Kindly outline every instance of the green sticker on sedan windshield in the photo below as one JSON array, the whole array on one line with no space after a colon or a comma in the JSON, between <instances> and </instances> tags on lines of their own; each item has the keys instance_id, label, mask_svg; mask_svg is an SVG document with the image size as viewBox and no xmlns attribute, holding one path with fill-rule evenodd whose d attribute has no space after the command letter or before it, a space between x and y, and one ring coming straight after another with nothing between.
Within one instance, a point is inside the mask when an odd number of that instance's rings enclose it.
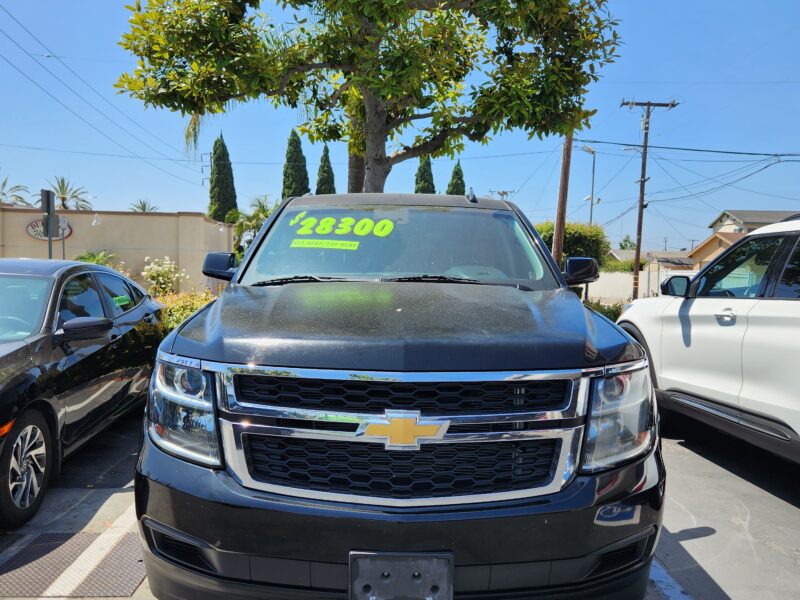
<instances>
[{"instance_id":1,"label":"green sticker on sedan windshield","mask_svg":"<svg viewBox=\"0 0 800 600\"><path fill-rule=\"evenodd\" d=\"M348 250L358 250L360 242L356 241L321 239L298 239L293 240L290 247L293 248L310 248Z\"/></svg>"},{"instance_id":2,"label":"green sticker on sedan windshield","mask_svg":"<svg viewBox=\"0 0 800 600\"><path fill-rule=\"evenodd\" d=\"M131 303L130 297L127 295L119 295L121 296L116 296L112 299L115 305L119 307L122 307Z\"/></svg>"}]
</instances>

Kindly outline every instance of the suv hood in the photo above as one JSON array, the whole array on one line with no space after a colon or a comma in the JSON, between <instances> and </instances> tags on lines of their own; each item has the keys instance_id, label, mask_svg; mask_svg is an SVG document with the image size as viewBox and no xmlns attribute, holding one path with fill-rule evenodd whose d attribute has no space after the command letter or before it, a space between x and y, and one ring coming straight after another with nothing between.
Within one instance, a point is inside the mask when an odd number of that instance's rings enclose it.
<instances>
[{"instance_id":1,"label":"suv hood","mask_svg":"<svg viewBox=\"0 0 800 600\"><path fill-rule=\"evenodd\" d=\"M582 368L641 358L640 350L621 329L603 317L585 308L575 294L565 289L540 292L521 291L513 287L438 283L327 282L294 284L272 287L230 286L219 299L198 313L170 338L172 353L210 361L283 367L391 371L495 371Z\"/></svg>"}]
</instances>

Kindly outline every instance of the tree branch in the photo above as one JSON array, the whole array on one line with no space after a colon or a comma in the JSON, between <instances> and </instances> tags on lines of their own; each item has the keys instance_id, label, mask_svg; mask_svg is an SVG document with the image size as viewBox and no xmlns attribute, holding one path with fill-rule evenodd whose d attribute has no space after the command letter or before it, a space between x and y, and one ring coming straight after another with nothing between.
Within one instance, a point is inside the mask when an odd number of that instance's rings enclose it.
<instances>
[{"instance_id":1,"label":"tree branch","mask_svg":"<svg viewBox=\"0 0 800 600\"><path fill-rule=\"evenodd\" d=\"M479 132L464 126L469 122L473 122L478 119L474 117L461 119L465 124L445 128L435 134L425 141L397 152L388 157L387 164L391 167L403 161L431 153L437 150L446 142L449 137L456 135L462 135L471 141L480 141L484 137L486 132Z\"/></svg>"},{"instance_id":2,"label":"tree branch","mask_svg":"<svg viewBox=\"0 0 800 600\"><path fill-rule=\"evenodd\" d=\"M400 117L391 121L387 123L387 127L391 129L412 121L416 120L420 120L430 118L436 114L432 111L428 111L430 112L412 114L404 117Z\"/></svg>"},{"instance_id":3,"label":"tree branch","mask_svg":"<svg viewBox=\"0 0 800 600\"><path fill-rule=\"evenodd\" d=\"M351 86L352 82L348 80L341 85L329 96L327 100L321 107L322 110L330 110L334 108L344 92L348 90Z\"/></svg>"}]
</instances>

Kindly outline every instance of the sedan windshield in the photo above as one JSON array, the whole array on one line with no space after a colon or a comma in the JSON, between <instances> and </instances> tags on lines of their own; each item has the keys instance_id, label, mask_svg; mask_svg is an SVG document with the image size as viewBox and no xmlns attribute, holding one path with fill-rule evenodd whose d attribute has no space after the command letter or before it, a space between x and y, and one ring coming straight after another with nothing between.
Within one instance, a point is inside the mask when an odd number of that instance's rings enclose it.
<instances>
[{"instance_id":1,"label":"sedan windshield","mask_svg":"<svg viewBox=\"0 0 800 600\"><path fill-rule=\"evenodd\" d=\"M16 341L27 337L39 331L48 297L51 284L50 278L0 274L0 342Z\"/></svg>"},{"instance_id":2,"label":"sedan windshield","mask_svg":"<svg viewBox=\"0 0 800 600\"><path fill-rule=\"evenodd\" d=\"M556 280L530 236L512 211L472 208L413 206L314 206L289 207L280 215L255 253L240 282L245 285L266 285L347 279L409 281L436 283L477 283L518 286L524 289L544 290L558 287Z\"/></svg>"}]
</instances>

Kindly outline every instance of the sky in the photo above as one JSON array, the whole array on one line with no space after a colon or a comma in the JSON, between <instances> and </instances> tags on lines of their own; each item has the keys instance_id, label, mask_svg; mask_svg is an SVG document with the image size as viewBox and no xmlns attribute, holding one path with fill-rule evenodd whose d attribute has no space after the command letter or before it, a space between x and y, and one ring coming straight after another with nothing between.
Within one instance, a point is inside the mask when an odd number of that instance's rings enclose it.
<instances>
[{"instance_id":1,"label":"sky","mask_svg":"<svg viewBox=\"0 0 800 600\"><path fill-rule=\"evenodd\" d=\"M687 248L710 235L709 223L724 209L800 209L800 158L679 151L655 148L661 146L773 154L800 153L800 122L796 115L800 92L794 34L800 19L800 1L772 0L757 3L740 0L610 0L622 42L617 61L603 69L601 79L590 86L586 106L597 111L589 128L575 134L596 151L594 222L603 224L614 246L625 235L635 235L640 153L627 145L641 143L641 109L620 108L621 99L678 101L676 109L656 111L652 116L643 245L646 250ZM133 201L147 199L164 211L205 211L208 201L208 154L215 138L223 132L231 156L240 208L246 208L255 195L279 196L289 128L303 123L303 113L264 101L238 105L225 114L205 120L196 157L185 154L183 139L187 118L161 109L145 108L141 102L117 93L113 86L119 75L134 66L134 59L117 45L130 16L123 1L0 0L0 2L39 42L0 9L0 177L37 191L58 175L86 188L97 210L127 210ZM510 198L535 222L553 219L557 200L562 138L529 139L522 131L497 135L486 145L468 143L460 157L467 185L483 196L494 190L512 190ZM592 156L575 141L569 186L568 215L571 221L589 221ZM388 179L385 191L412 192L417 160L397 164ZM337 189L346 190L347 162L346 145L330 144ZM455 160L435 158L433 168L437 189L445 190ZM322 147L302 140L313 188ZM266 1L261 6L268 12L274 4Z\"/></svg>"}]
</instances>

